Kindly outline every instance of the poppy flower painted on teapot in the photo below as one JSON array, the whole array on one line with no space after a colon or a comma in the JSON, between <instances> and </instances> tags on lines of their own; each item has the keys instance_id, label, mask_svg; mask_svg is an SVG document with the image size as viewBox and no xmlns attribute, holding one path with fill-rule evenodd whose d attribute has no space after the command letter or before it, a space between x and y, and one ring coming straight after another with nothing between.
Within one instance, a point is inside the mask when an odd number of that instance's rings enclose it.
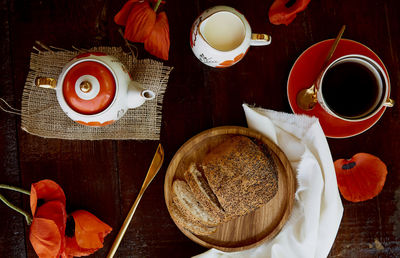
<instances>
[{"instance_id":1,"label":"poppy flower painted on teapot","mask_svg":"<svg viewBox=\"0 0 400 258\"><path fill-rule=\"evenodd\" d=\"M209 66L219 68L229 67L241 60L247 52L250 46L262 46L271 44L271 36L264 34L256 34L251 32L251 28L248 22L244 16L234 8L226 6L215 6L203 12L195 21L192 26L190 36L190 44L193 52L200 61Z\"/></svg>"},{"instance_id":2,"label":"poppy flower painted on teapot","mask_svg":"<svg viewBox=\"0 0 400 258\"><path fill-rule=\"evenodd\" d=\"M65 65L57 81L55 79L39 77L34 80L37 86L45 88L52 88L56 90L57 99L65 114L78 123L89 126L104 126L113 123L122 117L129 108L135 108L140 106L147 100L154 99L155 95L154 91L142 89L140 84L132 80L126 67L116 58L100 52L89 52L78 55Z\"/></svg>"}]
</instances>

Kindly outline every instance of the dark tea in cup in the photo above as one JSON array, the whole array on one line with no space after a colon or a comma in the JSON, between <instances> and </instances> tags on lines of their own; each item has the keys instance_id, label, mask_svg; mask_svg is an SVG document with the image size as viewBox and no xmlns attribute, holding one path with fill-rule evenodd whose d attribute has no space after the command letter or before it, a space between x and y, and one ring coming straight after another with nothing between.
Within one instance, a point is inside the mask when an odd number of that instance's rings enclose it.
<instances>
[{"instance_id":1,"label":"dark tea in cup","mask_svg":"<svg viewBox=\"0 0 400 258\"><path fill-rule=\"evenodd\" d=\"M376 114L385 103L388 98L388 80L386 75L382 68L374 61L368 57L357 55L350 55L341 57L334 61L327 67L318 81L318 100L323 108L331 114L344 120L355 121L364 120Z\"/></svg>"}]
</instances>

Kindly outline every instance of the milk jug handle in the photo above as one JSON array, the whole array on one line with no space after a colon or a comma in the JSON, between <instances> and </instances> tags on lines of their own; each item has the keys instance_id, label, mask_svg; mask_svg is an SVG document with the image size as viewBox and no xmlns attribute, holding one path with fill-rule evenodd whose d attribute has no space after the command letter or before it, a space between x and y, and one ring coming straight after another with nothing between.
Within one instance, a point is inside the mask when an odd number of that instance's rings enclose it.
<instances>
[{"instance_id":1,"label":"milk jug handle","mask_svg":"<svg viewBox=\"0 0 400 258\"><path fill-rule=\"evenodd\" d=\"M271 42L271 36L266 34L262 34L252 33L250 43L251 46L262 46L269 45Z\"/></svg>"}]
</instances>

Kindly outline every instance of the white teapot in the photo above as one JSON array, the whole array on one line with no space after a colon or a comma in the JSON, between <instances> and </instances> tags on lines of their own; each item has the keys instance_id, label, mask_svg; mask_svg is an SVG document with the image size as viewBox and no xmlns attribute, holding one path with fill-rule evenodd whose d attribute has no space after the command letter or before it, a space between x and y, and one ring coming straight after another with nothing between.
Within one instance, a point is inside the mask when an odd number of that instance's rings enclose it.
<instances>
[{"instance_id":1,"label":"white teapot","mask_svg":"<svg viewBox=\"0 0 400 258\"><path fill-rule=\"evenodd\" d=\"M219 68L229 67L241 60L244 56L250 46L262 46L271 44L271 37L266 34L260 34L252 33L250 25L244 16L234 8L226 6L216 6L204 11L195 21L192 26L190 36L190 44L193 52L200 61L209 66Z\"/></svg>"},{"instance_id":2,"label":"white teapot","mask_svg":"<svg viewBox=\"0 0 400 258\"><path fill-rule=\"evenodd\" d=\"M38 87L48 88L52 88L56 90L57 99L62 109L68 117L78 123L89 126L104 126L112 123L118 120L126 113L129 108L135 108L142 105L147 100L154 99L155 93L150 90L142 89L139 83L132 80L126 67L116 58L100 52L88 52L77 56L67 63L59 76L58 81L52 78L37 77L35 83Z\"/></svg>"}]
</instances>

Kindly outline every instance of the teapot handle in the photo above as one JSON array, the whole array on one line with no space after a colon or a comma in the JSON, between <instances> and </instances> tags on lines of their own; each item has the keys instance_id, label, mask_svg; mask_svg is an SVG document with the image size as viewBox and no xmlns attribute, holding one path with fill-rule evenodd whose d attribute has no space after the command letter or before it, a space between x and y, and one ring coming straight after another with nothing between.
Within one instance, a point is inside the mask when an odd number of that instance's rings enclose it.
<instances>
[{"instance_id":1,"label":"teapot handle","mask_svg":"<svg viewBox=\"0 0 400 258\"><path fill-rule=\"evenodd\" d=\"M56 79L51 78L47 77L37 77L35 80L35 84L37 87L46 88L55 89L57 85L57 83Z\"/></svg>"}]
</instances>

